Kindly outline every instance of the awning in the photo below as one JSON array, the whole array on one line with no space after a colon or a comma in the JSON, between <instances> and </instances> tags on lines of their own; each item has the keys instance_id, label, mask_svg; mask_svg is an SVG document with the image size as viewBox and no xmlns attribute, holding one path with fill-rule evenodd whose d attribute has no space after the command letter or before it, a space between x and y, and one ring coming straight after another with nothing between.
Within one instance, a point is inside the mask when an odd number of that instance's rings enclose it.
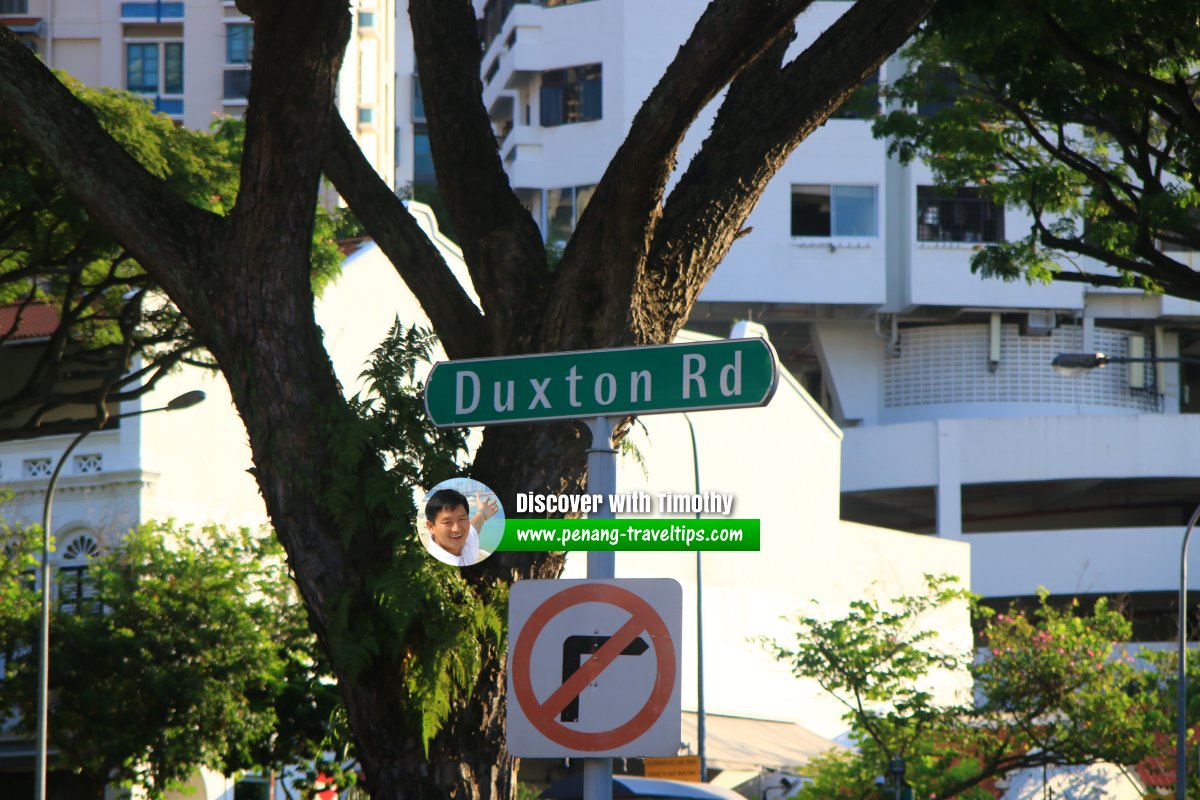
<instances>
[{"instance_id":1,"label":"awning","mask_svg":"<svg viewBox=\"0 0 1200 800\"><path fill-rule=\"evenodd\" d=\"M1 17L0 24L4 25L17 34L25 33L40 36L44 35L44 29L45 25L43 19L34 17Z\"/></svg>"},{"instance_id":2,"label":"awning","mask_svg":"<svg viewBox=\"0 0 1200 800\"><path fill-rule=\"evenodd\" d=\"M653 798L667 800L746 800L743 796L729 789L706 784L620 775L613 778L612 798ZM545 800L583 800L583 774L576 773L553 784L538 796Z\"/></svg>"},{"instance_id":3,"label":"awning","mask_svg":"<svg viewBox=\"0 0 1200 800\"><path fill-rule=\"evenodd\" d=\"M762 767L785 769L801 766L817 755L833 750L847 749L840 745L792 722L710 714L706 714L706 759L708 766L725 769L758 771ZM698 753L698 716L696 712L684 711L682 715L681 738L692 755Z\"/></svg>"}]
</instances>

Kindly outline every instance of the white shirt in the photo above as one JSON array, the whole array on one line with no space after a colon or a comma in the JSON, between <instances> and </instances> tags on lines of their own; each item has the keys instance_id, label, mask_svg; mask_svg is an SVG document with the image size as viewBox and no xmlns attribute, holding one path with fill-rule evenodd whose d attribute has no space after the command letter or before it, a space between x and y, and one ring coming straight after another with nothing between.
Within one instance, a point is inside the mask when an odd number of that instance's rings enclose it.
<instances>
[{"instance_id":1,"label":"white shirt","mask_svg":"<svg viewBox=\"0 0 1200 800\"><path fill-rule=\"evenodd\" d=\"M440 546L431 536L428 543L428 548L431 554L441 562L454 566L465 566L475 564L479 559L480 544L478 532L472 525L460 554L455 555Z\"/></svg>"}]
</instances>

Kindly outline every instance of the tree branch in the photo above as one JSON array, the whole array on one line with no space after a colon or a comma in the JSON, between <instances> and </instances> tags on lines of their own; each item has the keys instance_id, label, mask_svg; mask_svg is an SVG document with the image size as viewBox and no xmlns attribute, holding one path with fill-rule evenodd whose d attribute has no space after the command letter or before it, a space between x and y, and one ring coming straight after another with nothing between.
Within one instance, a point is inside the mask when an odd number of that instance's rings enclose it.
<instances>
[{"instance_id":1,"label":"tree branch","mask_svg":"<svg viewBox=\"0 0 1200 800\"><path fill-rule=\"evenodd\" d=\"M205 284L205 258L220 240L221 219L186 203L142 167L101 128L93 112L73 96L7 28L0 26L0 89L0 118L12 126L60 176L66 186L101 224L143 263L159 263L173 265L159 276L161 284L173 295Z\"/></svg>"},{"instance_id":2,"label":"tree branch","mask_svg":"<svg viewBox=\"0 0 1200 800\"><path fill-rule=\"evenodd\" d=\"M487 331L483 315L451 272L438 250L420 228L399 199L369 164L338 114L330 114L330 142L324 161L324 172L388 258L431 320L448 355L455 359L486 356Z\"/></svg>"},{"instance_id":3,"label":"tree branch","mask_svg":"<svg viewBox=\"0 0 1200 800\"><path fill-rule=\"evenodd\" d=\"M690 308L701 288L725 254L764 189L792 151L836 109L866 77L907 40L933 4L932 0L860 0L800 55L771 78L767 60L740 86L732 87L719 112L711 134L669 196L654 241L644 283L649 307Z\"/></svg>"},{"instance_id":4,"label":"tree branch","mask_svg":"<svg viewBox=\"0 0 1200 800\"><path fill-rule=\"evenodd\" d=\"M1189 130L1193 137L1200 139L1200 113L1186 87L1181 88L1177 82L1167 82L1139 72L1093 52L1076 41L1050 14L1042 15L1045 26L1051 39L1067 59L1090 73L1104 77L1125 88L1143 91L1154 97L1160 98L1180 115L1180 123Z\"/></svg>"},{"instance_id":5,"label":"tree branch","mask_svg":"<svg viewBox=\"0 0 1200 800\"><path fill-rule=\"evenodd\" d=\"M548 273L544 248L538 226L513 192L501 162L491 124L483 104L480 72L480 45L471 0L411 0L409 8L432 152L438 171L438 184L458 233L469 273L482 305L498 353L523 351L532 347L534 327L528 322L541 313Z\"/></svg>"},{"instance_id":6,"label":"tree branch","mask_svg":"<svg viewBox=\"0 0 1200 800\"><path fill-rule=\"evenodd\" d=\"M1054 235L1039 221L1036 225L1041 243L1047 247L1094 258L1126 272L1141 274L1162 285L1167 293L1189 299L1200 300L1200 275L1178 262L1154 250L1155 259L1151 260L1139 250L1138 254L1145 260L1123 257L1097 245L1093 245L1081 238L1067 238ZM1062 272L1056 275L1054 280L1088 283L1098 286L1115 286L1128 288L1128 284L1115 277L1080 273L1076 274Z\"/></svg>"},{"instance_id":7,"label":"tree branch","mask_svg":"<svg viewBox=\"0 0 1200 800\"><path fill-rule=\"evenodd\" d=\"M717 93L773 43L790 33L795 16L809 6L812 0L789 0L767 4L756 0L718 0L709 5L663 75L633 119L630 132L608 166L566 249L556 277L555 306L550 309L551 336L575 347L592 343L575 337L600 336L606 345L620 331L634 330L634 337L648 342L656 336L660 317L628 302L650 251L652 236L660 216L663 193L675 164L675 155L690 125ZM579 326L574 315L559 310L583 307L588 297L602 301L589 312L598 324ZM597 275L591 264L606 264L604 275Z\"/></svg>"}]
</instances>

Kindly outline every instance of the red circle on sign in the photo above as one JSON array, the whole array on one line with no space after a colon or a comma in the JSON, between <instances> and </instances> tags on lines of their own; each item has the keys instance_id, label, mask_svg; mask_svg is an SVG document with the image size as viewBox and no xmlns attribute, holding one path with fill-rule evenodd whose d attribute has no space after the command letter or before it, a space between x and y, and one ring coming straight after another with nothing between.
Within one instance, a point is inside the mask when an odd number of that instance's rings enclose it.
<instances>
[{"instance_id":1,"label":"red circle on sign","mask_svg":"<svg viewBox=\"0 0 1200 800\"><path fill-rule=\"evenodd\" d=\"M551 741L576 751L597 752L622 746L642 735L655 723L669 702L674 686L676 667L674 650L666 624L650 604L629 590L611 584L589 583L574 586L554 595L542 603L526 621L514 647L511 666L515 696L519 706L533 726ZM561 710L642 631L646 631L652 640L656 657L656 677L646 704L628 721L610 731L588 732L571 730L556 719ZM571 678L542 703L538 702L531 684L531 660L533 647L539 635L549 621L568 608L587 602L604 603L628 611L632 617L573 674Z\"/></svg>"}]
</instances>

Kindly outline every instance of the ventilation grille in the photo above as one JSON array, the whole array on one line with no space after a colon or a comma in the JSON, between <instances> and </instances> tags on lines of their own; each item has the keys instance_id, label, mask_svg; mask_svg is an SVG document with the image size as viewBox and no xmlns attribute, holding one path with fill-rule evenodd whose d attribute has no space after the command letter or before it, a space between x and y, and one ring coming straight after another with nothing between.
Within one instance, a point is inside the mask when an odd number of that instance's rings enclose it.
<instances>
[{"instance_id":1,"label":"ventilation grille","mask_svg":"<svg viewBox=\"0 0 1200 800\"><path fill-rule=\"evenodd\" d=\"M25 459L23 465L23 476L26 478L32 478L49 477L51 473L51 462L49 458Z\"/></svg>"},{"instance_id":2,"label":"ventilation grille","mask_svg":"<svg viewBox=\"0 0 1200 800\"><path fill-rule=\"evenodd\" d=\"M83 455L75 456L74 461L75 472L78 474L91 474L103 472L103 458L102 454L87 454Z\"/></svg>"},{"instance_id":3,"label":"ventilation grille","mask_svg":"<svg viewBox=\"0 0 1200 800\"><path fill-rule=\"evenodd\" d=\"M1076 328L1058 329L1048 336L1021 336L1017 325L1001 326L1001 359L995 373L988 370L989 327L985 324L903 329L899 357L885 360L884 403L889 408L950 404L989 403L1067 404L1133 409L1153 413L1161 410L1154 386L1134 391L1127 386L1125 365L1114 365L1077 377L1062 376L1049 366L1056 354L1082 351L1082 329ZM1095 328L1093 332L1094 350L1113 356L1128 356L1128 333L1119 330ZM1147 370L1147 379L1153 380L1154 370Z\"/></svg>"}]
</instances>

